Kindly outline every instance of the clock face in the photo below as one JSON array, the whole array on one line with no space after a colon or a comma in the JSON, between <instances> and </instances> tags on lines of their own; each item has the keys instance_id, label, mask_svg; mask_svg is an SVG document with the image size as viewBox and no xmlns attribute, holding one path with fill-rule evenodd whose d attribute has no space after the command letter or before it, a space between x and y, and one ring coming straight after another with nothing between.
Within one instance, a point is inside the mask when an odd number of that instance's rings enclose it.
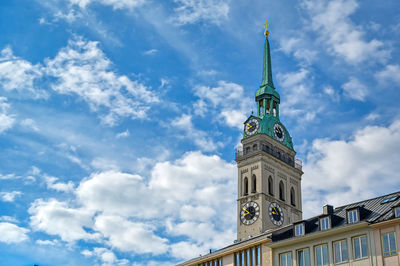
<instances>
[{"instance_id":1,"label":"clock face","mask_svg":"<svg viewBox=\"0 0 400 266\"><path fill-rule=\"evenodd\" d=\"M273 224L277 226L281 226L282 225L284 221L284 217L283 212L281 208L277 203L274 202L270 204L269 209L269 213L270 219Z\"/></svg>"},{"instance_id":2,"label":"clock face","mask_svg":"<svg viewBox=\"0 0 400 266\"><path fill-rule=\"evenodd\" d=\"M250 202L249 202L244 205L243 206L240 213L240 219L242 223L246 225L250 225L254 223L258 218L260 213L260 209L257 203L252 201Z\"/></svg>"},{"instance_id":3,"label":"clock face","mask_svg":"<svg viewBox=\"0 0 400 266\"><path fill-rule=\"evenodd\" d=\"M277 140L281 141L281 143L284 139L284 133L283 129L280 124L276 123L274 126L274 134Z\"/></svg>"},{"instance_id":4,"label":"clock face","mask_svg":"<svg viewBox=\"0 0 400 266\"><path fill-rule=\"evenodd\" d=\"M246 135L250 136L256 133L259 127L259 121L257 119L253 118L252 117L245 125L245 131Z\"/></svg>"}]
</instances>

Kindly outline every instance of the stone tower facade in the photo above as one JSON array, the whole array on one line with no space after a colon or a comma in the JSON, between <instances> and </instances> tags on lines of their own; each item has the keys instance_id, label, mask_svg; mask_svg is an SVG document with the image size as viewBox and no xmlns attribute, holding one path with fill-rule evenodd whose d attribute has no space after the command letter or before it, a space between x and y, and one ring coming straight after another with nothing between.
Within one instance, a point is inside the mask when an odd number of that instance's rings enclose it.
<instances>
[{"instance_id":1,"label":"stone tower facade","mask_svg":"<svg viewBox=\"0 0 400 266\"><path fill-rule=\"evenodd\" d=\"M241 149L237 151L236 156L238 171L237 224L237 236L239 240L255 236L268 230L286 225L302 219L301 177L303 173L301 169L301 162L296 159L291 136L279 118L279 111L280 97L273 84L269 41L268 36L267 30L264 48L263 73L263 80L259 90L257 90L255 99L257 104L257 116L251 115L245 122Z\"/></svg>"}]
</instances>

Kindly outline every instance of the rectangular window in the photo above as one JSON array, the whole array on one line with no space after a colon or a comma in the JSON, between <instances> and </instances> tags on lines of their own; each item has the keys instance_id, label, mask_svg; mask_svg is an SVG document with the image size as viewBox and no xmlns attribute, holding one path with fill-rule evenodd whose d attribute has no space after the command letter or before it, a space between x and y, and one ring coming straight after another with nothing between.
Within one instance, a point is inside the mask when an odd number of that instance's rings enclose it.
<instances>
[{"instance_id":1,"label":"rectangular window","mask_svg":"<svg viewBox=\"0 0 400 266\"><path fill-rule=\"evenodd\" d=\"M396 243L395 232L390 232L392 233L389 233L382 235L383 251L383 255L386 256L396 255L396 252L397 248Z\"/></svg>"},{"instance_id":2,"label":"rectangular window","mask_svg":"<svg viewBox=\"0 0 400 266\"><path fill-rule=\"evenodd\" d=\"M325 218L321 218L320 221L320 226L321 230L328 230L330 227L330 218L328 217L323 217Z\"/></svg>"},{"instance_id":3,"label":"rectangular window","mask_svg":"<svg viewBox=\"0 0 400 266\"><path fill-rule=\"evenodd\" d=\"M353 240L353 247L354 259L359 259L368 257L368 251L367 236L363 235L365 236L354 237Z\"/></svg>"},{"instance_id":4,"label":"rectangular window","mask_svg":"<svg viewBox=\"0 0 400 266\"><path fill-rule=\"evenodd\" d=\"M304 224L299 224L295 225L295 236L300 236L304 235Z\"/></svg>"},{"instance_id":5,"label":"rectangular window","mask_svg":"<svg viewBox=\"0 0 400 266\"><path fill-rule=\"evenodd\" d=\"M335 263L345 262L348 261L347 244L346 240L342 240L340 241L334 242L334 257Z\"/></svg>"},{"instance_id":6,"label":"rectangular window","mask_svg":"<svg viewBox=\"0 0 400 266\"><path fill-rule=\"evenodd\" d=\"M356 209L354 210L352 210L348 212L348 223L357 223L358 221L358 210Z\"/></svg>"},{"instance_id":7,"label":"rectangular window","mask_svg":"<svg viewBox=\"0 0 400 266\"><path fill-rule=\"evenodd\" d=\"M297 253L298 266L310 266L310 260L309 249L307 248L308 249L299 250Z\"/></svg>"},{"instance_id":8,"label":"rectangular window","mask_svg":"<svg viewBox=\"0 0 400 266\"><path fill-rule=\"evenodd\" d=\"M324 266L329 264L328 261L328 245L326 244L322 244L324 245L320 245L316 247L315 248L315 261L316 266Z\"/></svg>"},{"instance_id":9,"label":"rectangular window","mask_svg":"<svg viewBox=\"0 0 400 266\"><path fill-rule=\"evenodd\" d=\"M238 253L236 253L235 258L235 266L239 266L240 264L240 254Z\"/></svg>"},{"instance_id":10,"label":"rectangular window","mask_svg":"<svg viewBox=\"0 0 400 266\"><path fill-rule=\"evenodd\" d=\"M400 207L396 207L395 210L395 217L399 218L400 216Z\"/></svg>"},{"instance_id":11,"label":"rectangular window","mask_svg":"<svg viewBox=\"0 0 400 266\"><path fill-rule=\"evenodd\" d=\"M287 252L287 253L280 254L280 266L292 266L292 254L291 252Z\"/></svg>"},{"instance_id":12,"label":"rectangular window","mask_svg":"<svg viewBox=\"0 0 400 266\"><path fill-rule=\"evenodd\" d=\"M261 249L259 245L257 248L257 265L260 265L261 261Z\"/></svg>"},{"instance_id":13,"label":"rectangular window","mask_svg":"<svg viewBox=\"0 0 400 266\"><path fill-rule=\"evenodd\" d=\"M242 256L241 260L242 264L240 265L244 266L245 264L245 253L243 250L241 253L241 258Z\"/></svg>"}]
</instances>

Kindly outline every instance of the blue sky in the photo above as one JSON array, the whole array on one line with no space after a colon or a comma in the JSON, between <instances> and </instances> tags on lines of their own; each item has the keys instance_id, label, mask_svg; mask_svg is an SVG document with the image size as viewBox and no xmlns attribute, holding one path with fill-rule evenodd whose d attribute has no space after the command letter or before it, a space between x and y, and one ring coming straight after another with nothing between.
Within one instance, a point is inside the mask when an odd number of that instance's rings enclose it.
<instances>
[{"instance_id":1,"label":"blue sky","mask_svg":"<svg viewBox=\"0 0 400 266\"><path fill-rule=\"evenodd\" d=\"M27 1L0 1L0 255L5 265L169 265L230 244L236 237L236 201L237 175L234 155L242 137L243 123L255 108L254 95L261 82L265 18L270 21L270 38L274 83L281 96L280 117L292 136L297 156L303 163L302 197L304 218L320 213L323 204L340 205L400 190L399 166L400 150L400 49L400 4L397 0L379 1L334 0L271 1L187 0L162 1L148 0L69 0Z\"/></svg>"}]
</instances>

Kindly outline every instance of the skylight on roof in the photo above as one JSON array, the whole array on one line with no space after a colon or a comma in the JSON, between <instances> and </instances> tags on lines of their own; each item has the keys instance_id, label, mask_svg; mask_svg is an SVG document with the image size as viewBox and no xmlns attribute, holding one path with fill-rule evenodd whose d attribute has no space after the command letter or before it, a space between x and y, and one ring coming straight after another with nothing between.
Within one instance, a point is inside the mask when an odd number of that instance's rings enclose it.
<instances>
[{"instance_id":1,"label":"skylight on roof","mask_svg":"<svg viewBox=\"0 0 400 266\"><path fill-rule=\"evenodd\" d=\"M387 198L383 199L381 203L382 204L390 202L397 200L399 196L397 195Z\"/></svg>"}]
</instances>

